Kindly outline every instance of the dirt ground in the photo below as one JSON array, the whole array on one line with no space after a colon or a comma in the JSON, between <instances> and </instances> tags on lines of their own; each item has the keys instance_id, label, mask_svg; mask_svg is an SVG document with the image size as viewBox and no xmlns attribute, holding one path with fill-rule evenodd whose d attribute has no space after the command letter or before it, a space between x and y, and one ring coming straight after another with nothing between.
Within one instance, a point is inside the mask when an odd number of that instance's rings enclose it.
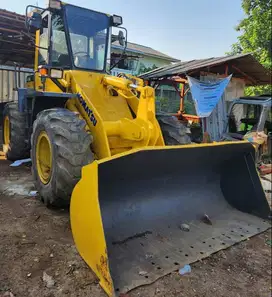
<instances>
[{"instance_id":1,"label":"dirt ground","mask_svg":"<svg viewBox=\"0 0 272 297\"><path fill-rule=\"evenodd\" d=\"M0 296L33 297L59 297L63 296L84 297L106 297L93 274L77 253L72 237L69 220L69 214L67 210L49 210L35 197L28 197L29 190L34 189L31 178L30 168L24 165L17 167L9 167L10 162L0 159ZM147 286L138 288L123 297L177 297L226 296L230 297L255 296L266 297L271 296L271 248L269 244L271 237L271 230L270 230L226 250L219 252L204 260L191 265L192 269L190 274L182 276L175 272L168 275ZM45 272L50 280L42 280Z\"/></svg>"}]
</instances>

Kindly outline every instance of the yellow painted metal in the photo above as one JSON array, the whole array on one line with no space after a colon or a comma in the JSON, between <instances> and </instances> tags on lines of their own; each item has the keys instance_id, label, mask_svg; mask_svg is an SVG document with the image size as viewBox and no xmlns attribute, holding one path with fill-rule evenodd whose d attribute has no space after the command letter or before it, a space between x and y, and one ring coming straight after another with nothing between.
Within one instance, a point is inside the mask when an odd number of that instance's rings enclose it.
<instances>
[{"instance_id":1,"label":"yellow painted metal","mask_svg":"<svg viewBox=\"0 0 272 297\"><path fill-rule=\"evenodd\" d=\"M52 148L50 140L46 132L42 130L38 136L36 146L36 166L38 173L39 178L43 184L47 184L50 180L52 171Z\"/></svg>"},{"instance_id":2,"label":"yellow painted metal","mask_svg":"<svg viewBox=\"0 0 272 297\"><path fill-rule=\"evenodd\" d=\"M34 81L30 81L25 83L25 87L29 89L34 89Z\"/></svg>"},{"instance_id":3,"label":"yellow painted metal","mask_svg":"<svg viewBox=\"0 0 272 297\"><path fill-rule=\"evenodd\" d=\"M220 142L206 143L196 144L196 143L184 145L166 146L156 146L137 148L133 149L108 158L100 159L102 160L97 160L97 164L102 164L111 160L112 160L125 156L136 153L137 152L147 150L168 150L190 148L209 147L218 146L231 145L235 145L243 143L248 143L248 141L247 140L243 140L241 141L230 141Z\"/></svg>"},{"instance_id":4,"label":"yellow painted metal","mask_svg":"<svg viewBox=\"0 0 272 297\"><path fill-rule=\"evenodd\" d=\"M38 68L40 65L38 64L38 60L40 48L39 49L40 43L40 30L36 30L35 46L36 44L35 49L34 70L35 70L34 76L35 84L34 83L27 87L33 88L34 86L35 85L35 89L40 92L43 91L43 86L41 81L41 77L39 73L38 72ZM44 91L61 93L62 92L56 84L51 81L53 80L47 79L46 79Z\"/></svg>"},{"instance_id":5,"label":"yellow painted metal","mask_svg":"<svg viewBox=\"0 0 272 297\"><path fill-rule=\"evenodd\" d=\"M40 30L37 30L35 36L35 51L34 66L34 70L37 71L38 69L38 65L39 67L38 62L39 53L40 39Z\"/></svg>"},{"instance_id":6,"label":"yellow painted metal","mask_svg":"<svg viewBox=\"0 0 272 297\"><path fill-rule=\"evenodd\" d=\"M140 78L134 76L130 74L125 74L125 76L129 78L131 81L139 86L143 87L144 85L144 81Z\"/></svg>"},{"instance_id":7,"label":"yellow painted metal","mask_svg":"<svg viewBox=\"0 0 272 297\"><path fill-rule=\"evenodd\" d=\"M109 268L106 243L102 221L98 193L98 168L97 161L94 161L93 163L83 168L82 173L82 178L74 189L70 206L70 215L73 237L77 248L81 256L99 278L101 286L109 296L113 296L114 290Z\"/></svg>"},{"instance_id":8,"label":"yellow painted metal","mask_svg":"<svg viewBox=\"0 0 272 297\"><path fill-rule=\"evenodd\" d=\"M5 116L4 119L4 125L3 129L4 137L4 145L9 145L10 141L10 121L8 116Z\"/></svg>"},{"instance_id":9,"label":"yellow painted metal","mask_svg":"<svg viewBox=\"0 0 272 297\"><path fill-rule=\"evenodd\" d=\"M77 111L85 121L94 139L92 147L98 159L109 157L117 153L138 147L154 145L164 145L164 143L160 128L155 116L155 98L153 88L139 85L135 91L130 88L132 81L123 78L113 77L100 73L92 73L84 71L72 70L64 72L65 80L69 83L68 87L72 93L80 94L81 99L70 99L65 106L72 111ZM136 95L136 90L140 94L139 99ZM96 124L92 123L92 118L95 118Z\"/></svg>"}]
</instances>

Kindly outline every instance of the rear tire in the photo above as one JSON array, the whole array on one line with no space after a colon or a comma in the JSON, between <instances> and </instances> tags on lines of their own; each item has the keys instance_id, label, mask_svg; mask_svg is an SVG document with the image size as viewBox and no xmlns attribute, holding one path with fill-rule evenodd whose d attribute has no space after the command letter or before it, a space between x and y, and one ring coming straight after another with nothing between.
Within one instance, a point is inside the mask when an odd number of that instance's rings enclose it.
<instances>
[{"instance_id":1,"label":"rear tire","mask_svg":"<svg viewBox=\"0 0 272 297\"><path fill-rule=\"evenodd\" d=\"M190 138L186 133L186 126L179 121L175 116L163 115L159 115L158 114L157 119L160 125L164 140L166 145L183 145L192 143Z\"/></svg>"},{"instance_id":2,"label":"rear tire","mask_svg":"<svg viewBox=\"0 0 272 297\"><path fill-rule=\"evenodd\" d=\"M43 202L48 206L55 206L60 207L69 205L71 195L75 185L80 179L82 166L89 164L93 161L93 155L90 146L93 137L85 131L86 122L78 117L76 114L66 109L58 108L41 111L38 115L33 126L33 133L31 137L31 142L32 148L31 152L32 164L32 171L37 189ZM44 169L45 162L47 164Z\"/></svg>"},{"instance_id":3,"label":"rear tire","mask_svg":"<svg viewBox=\"0 0 272 297\"><path fill-rule=\"evenodd\" d=\"M3 113L3 141L5 153L8 160L13 161L21 159L28 158L30 153L30 150L26 133L26 114L18 110L18 103L7 103L4 108Z\"/></svg>"}]
</instances>

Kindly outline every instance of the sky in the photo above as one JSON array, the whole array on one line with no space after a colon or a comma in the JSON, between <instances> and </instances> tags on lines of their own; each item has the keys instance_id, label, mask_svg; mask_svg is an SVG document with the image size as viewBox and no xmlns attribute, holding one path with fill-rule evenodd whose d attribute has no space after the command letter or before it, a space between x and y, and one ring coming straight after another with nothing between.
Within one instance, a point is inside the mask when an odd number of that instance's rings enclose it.
<instances>
[{"instance_id":1,"label":"sky","mask_svg":"<svg viewBox=\"0 0 272 297\"><path fill-rule=\"evenodd\" d=\"M123 25L128 29L128 41L151 47L170 56L184 61L188 60L221 56L231 49L231 45L236 42L239 34L234 28L244 16L241 6L241 0L168 0L139 0L135 1L127 0L65 0L65 2L95 10L107 13L121 15L123 18ZM31 4L45 7L46 0L0 0L0 7L17 13L24 14L26 5Z\"/></svg>"}]
</instances>

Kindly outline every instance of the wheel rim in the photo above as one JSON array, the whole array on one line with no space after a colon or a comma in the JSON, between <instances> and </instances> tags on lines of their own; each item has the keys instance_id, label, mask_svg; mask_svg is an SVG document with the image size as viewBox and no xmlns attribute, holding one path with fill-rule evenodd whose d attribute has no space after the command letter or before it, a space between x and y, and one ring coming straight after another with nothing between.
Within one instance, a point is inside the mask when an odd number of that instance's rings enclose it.
<instances>
[{"instance_id":1,"label":"wheel rim","mask_svg":"<svg viewBox=\"0 0 272 297\"><path fill-rule=\"evenodd\" d=\"M43 184L47 184L50 181L52 168L52 150L50 141L48 136L46 132L42 131L39 135L37 139L36 150L36 164L39 178Z\"/></svg>"},{"instance_id":2,"label":"wheel rim","mask_svg":"<svg viewBox=\"0 0 272 297\"><path fill-rule=\"evenodd\" d=\"M10 121L8 116L5 116L4 121L4 144L7 145L10 143Z\"/></svg>"}]
</instances>

